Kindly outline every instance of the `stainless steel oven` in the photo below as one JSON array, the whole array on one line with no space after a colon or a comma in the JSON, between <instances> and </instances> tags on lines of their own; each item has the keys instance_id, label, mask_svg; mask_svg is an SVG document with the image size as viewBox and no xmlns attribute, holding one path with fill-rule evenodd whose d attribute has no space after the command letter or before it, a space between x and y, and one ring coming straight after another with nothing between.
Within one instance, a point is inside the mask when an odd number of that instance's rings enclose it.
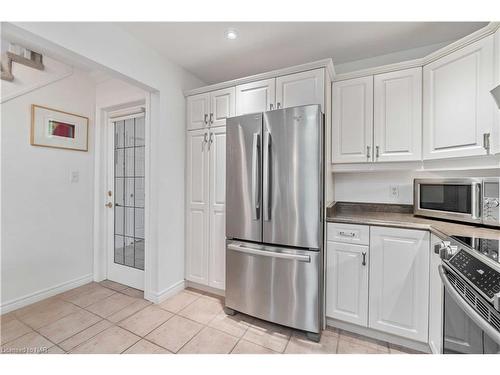
<instances>
[{"instance_id":1,"label":"stainless steel oven","mask_svg":"<svg viewBox=\"0 0 500 375\"><path fill-rule=\"evenodd\" d=\"M449 242L443 242L439 250L442 262L438 269L444 288L443 329L443 353L478 354L500 354L500 263L498 263L498 240L461 237L452 237Z\"/></svg>"},{"instance_id":2,"label":"stainless steel oven","mask_svg":"<svg viewBox=\"0 0 500 375\"><path fill-rule=\"evenodd\" d=\"M414 214L416 215L458 221L496 226L500 226L500 210L499 206L500 196L500 178L455 178L451 179L414 179Z\"/></svg>"}]
</instances>

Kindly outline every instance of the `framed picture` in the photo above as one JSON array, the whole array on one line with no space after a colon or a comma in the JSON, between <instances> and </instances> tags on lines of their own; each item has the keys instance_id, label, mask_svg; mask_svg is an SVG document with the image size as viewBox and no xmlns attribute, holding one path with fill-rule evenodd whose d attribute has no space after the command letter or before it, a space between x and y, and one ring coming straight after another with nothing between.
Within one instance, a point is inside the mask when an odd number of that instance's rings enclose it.
<instances>
[{"instance_id":1,"label":"framed picture","mask_svg":"<svg viewBox=\"0 0 500 375\"><path fill-rule=\"evenodd\" d=\"M31 145L37 146L75 150L82 151L88 151L88 127L89 119L86 117L33 104L31 115L31 128L30 141Z\"/></svg>"}]
</instances>

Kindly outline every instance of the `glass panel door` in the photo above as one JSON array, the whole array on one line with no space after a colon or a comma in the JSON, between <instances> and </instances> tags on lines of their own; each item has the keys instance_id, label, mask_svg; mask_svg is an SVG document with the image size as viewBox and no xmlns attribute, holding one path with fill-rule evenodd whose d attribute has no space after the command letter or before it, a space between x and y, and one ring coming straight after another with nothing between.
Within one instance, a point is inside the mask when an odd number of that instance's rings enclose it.
<instances>
[{"instance_id":1,"label":"glass panel door","mask_svg":"<svg viewBox=\"0 0 500 375\"><path fill-rule=\"evenodd\" d=\"M114 122L115 145L114 150L114 182L115 200L114 211L114 263L144 271L144 237L145 169L145 140L144 117L138 117Z\"/></svg>"}]
</instances>

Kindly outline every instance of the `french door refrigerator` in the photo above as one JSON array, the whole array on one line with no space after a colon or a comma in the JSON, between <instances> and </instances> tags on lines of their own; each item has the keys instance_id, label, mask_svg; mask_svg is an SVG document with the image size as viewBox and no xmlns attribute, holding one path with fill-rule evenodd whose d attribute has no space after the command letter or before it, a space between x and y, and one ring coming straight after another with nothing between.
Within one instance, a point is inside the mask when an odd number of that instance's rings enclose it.
<instances>
[{"instance_id":1,"label":"french door refrigerator","mask_svg":"<svg viewBox=\"0 0 500 375\"><path fill-rule=\"evenodd\" d=\"M323 251L323 134L324 130L323 117L319 105L309 105L240 116L227 119L226 178L226 312L239 311L269 321L307 331L311 339L318 339L322 321Z\"/></svg>"}]
</instances>

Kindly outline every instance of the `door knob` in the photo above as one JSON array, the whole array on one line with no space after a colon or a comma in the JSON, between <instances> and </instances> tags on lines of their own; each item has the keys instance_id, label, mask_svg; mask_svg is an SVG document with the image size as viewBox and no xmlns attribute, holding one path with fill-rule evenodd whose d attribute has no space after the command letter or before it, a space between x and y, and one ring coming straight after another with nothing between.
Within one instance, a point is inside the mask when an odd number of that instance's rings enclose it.
<instances>
[{"instance_id":1,"label":"door knob","mask_svg":"<svg viewBox=\"0 0 500 375\"><path fill-rule=\"evenodd\" d=\"M105 205L106 207L111 208L113 207L113 203L109 202L106 204Z\"/></svg>"}]
</instances>

